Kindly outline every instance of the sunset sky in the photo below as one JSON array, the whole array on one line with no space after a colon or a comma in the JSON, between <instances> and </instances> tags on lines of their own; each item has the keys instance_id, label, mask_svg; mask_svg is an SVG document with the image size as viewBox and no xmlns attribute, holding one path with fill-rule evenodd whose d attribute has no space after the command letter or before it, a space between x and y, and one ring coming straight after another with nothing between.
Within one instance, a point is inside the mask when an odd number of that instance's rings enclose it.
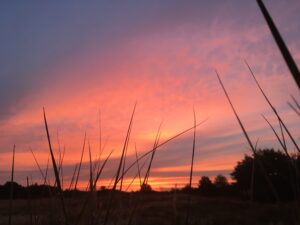
<instances>
[{"instance_id":1,"label":"sunset sky","mask_svg":"<svg viewBox=\"0 0 300 225\"><path fill-rule=\"evenodd\" d=\"M281 56L255 0L244 1L236 0L216 1L181 1L163 0L137 1L94 1L87 3L52 1L48 2L30 1L9 1L0 3L0 169L0 184L10 179L12 148L16 143L16 181L23 184L27 176L32 176L33 182L39 182L41 178L29 149L34 151L44 170L49 153L41 109L45 106L54 149L58 153L58 144L65 146L64 173L66 183L70 179L75 164L79 161L85 131L95 159L98 154L99 146L99 111L101 111L102 144L104 148L104 156L116 149L100 181L100 185L107 185L114 174L124 142L130 118L135 102L137 103L128 155L128 166L135 158L135 143L139 156L152 148L158 127L162 123L161 142L193 125L193 106L196 112L197 121L208 120L197 128L194 180L194 186L202 175L213 177L218 174L229 175L238 160L251 152L216 78L214 70L218 70L237 110L254 143L259 137L259 147L279 147L272 132L260 114L265 114L278 128L276 120L255 84L243 60L248 61L262 86L295 137L300 137L300 120L287 104L291 94L300 99L299 92ZM158 149L150 176L150 184L156 189L187 185L192 151L193 133L190 132ZM264 0L266 5L288 46L298 66L300 65L300 1ZM88 155L86 150L84 158L81 187L85 187L88 180ZM125 178L129 179L137 173L134 167ZM289 144L291 153L294 147Z\"/></svg>"}]
</instances>

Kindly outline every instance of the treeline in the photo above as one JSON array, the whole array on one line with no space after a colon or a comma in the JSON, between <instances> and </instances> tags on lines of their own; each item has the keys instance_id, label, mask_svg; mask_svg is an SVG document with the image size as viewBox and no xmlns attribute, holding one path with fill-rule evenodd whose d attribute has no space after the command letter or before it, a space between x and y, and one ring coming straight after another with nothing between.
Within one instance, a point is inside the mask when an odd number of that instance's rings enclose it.
<instances>
[{"instance_id":1,"label":"treeline","mask_svg":"<svg viewBox=\"0 0 300 225\"><path fill-rule=\"evenodd\" d=\"M237 197L241 199L265 202L280 202L296 200L300 200L300 178L299 174L300 162L300 156L295 154L289 157L281 151L276 151L273 149L265 149L256 151L255 157L247 155L245 155L242 161L238 162L233 171L230 175L233 181L232 184L228 182L226 177L221 175L217 176L214 181L211 181L209 177L203 176L200 180L197 188L192 189L191 191L209 197L222 196ZM189 191L186 186L182 191Z\"/></svg>"},{"instance_id":2,"label":"treeline","mask_svg":"<svg viewBox=\"0 0 300 225\"><path fill-rule=\"evenodd\" d=\"M245 200L261 201L265 202L288 201L299 199L299 187L300 181L298 172L300 167L300 158L297 154L290 158L280 151L276 151L272 149L265 149L263 150L258 150L255 157L247 155L236 165L231 175L233 182L230 183L225 176L221 175L216 176L213 180L206 176L201 177L198 183L198 187L190 188L187 186L181 189L177 189L178 192L189 193L209 197L233 197ZM13 189L13 198L46 198L58 194L57 188L51 186L34 184L27 187L24 187L14 182L8 182L0 186L0 199L9 199L11 187ZM78 195L83 194L86 192L75 190L70 191L66 190L64 193L66 197L69 195ZM140 191L147 192L153 192L151 186L148 184L142 187ZM102 186L98 192L104 194L110 190ZM171 189L171 192L176 191Z\"/></svg>"},{"instance_id":3,"label":"treeline","mask_svg":"<svg viewBox=\"0 0 300 225\"><path fill-rule=\"evenodd\" d=\"M3 185L0 185L0 199L9 199L10 195L10 191L13 190L13 198L15 199L28 198L28 197L33 198L47 198L51 196L52 194L56 194L58 190L54 187L46 185L40 185L36 184L28 186L29 187L24 187L19 184L15 182L7 182Z\"/></svg>"}]
</instances>

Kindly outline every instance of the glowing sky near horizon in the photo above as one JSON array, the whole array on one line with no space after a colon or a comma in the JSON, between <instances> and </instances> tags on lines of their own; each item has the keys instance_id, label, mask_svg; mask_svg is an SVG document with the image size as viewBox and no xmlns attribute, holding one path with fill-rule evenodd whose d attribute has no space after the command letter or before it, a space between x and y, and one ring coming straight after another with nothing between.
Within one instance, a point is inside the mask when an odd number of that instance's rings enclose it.
<instances>
[{"instance_id":1,"label":"glowing sky near horizon","mask_svg":"<svg viewBox=\"0 0 300 225\"><path fill-rule=\"evenodd\" d=\"M79 160L85 131L95 158L99 148L99 109L101 114L102 145L105 145L104 155L114 148L113 156L103 175L103 185L107 185L114 174L134 104L137 103L128 155L128 165L135 157L134 147L136 143L139 156L152 147L158 126L162 121L162 132L161 141L193 125L193 107L199 120L209 119L197 129L194 184L203 175L214 176L220 173L229 175L237 161L250 151L217 80L214 70L218 70L239 113L254 143L259 138L258 147L279 147L271 131L260 115L265 114L277 127L275 119L252 79L243 61L247 59L264 89L295 136L300 137L299 118L287 105L291 94L300 99L299 91L294 83L255 1L189 1L124 1L114 2L104 1L81 3L52 1L47 3L33 1L0 3L0 78L0 184L9 179L12 147L16 143L16 180L21 183L31 174L35 182L41 179L29 149L33 149L42 167L45 168L48 156L48 149L42 115L42 106L46 108L53 145L57 154L58 144L65 147L64 172L66 183L70 178L74 165ZM190 132L160 148L155 157L149 183L158 188L187 184L188 180L193 134ZM265 0L266 5L274 19L298 65L300 65L300 1ZM88 180L88 155L85 153L82 178L82 188ZM128 180L135 175L135 169L126 176ZM290 151L295 149L290 144Z\"/></svg>"}]
</instances>

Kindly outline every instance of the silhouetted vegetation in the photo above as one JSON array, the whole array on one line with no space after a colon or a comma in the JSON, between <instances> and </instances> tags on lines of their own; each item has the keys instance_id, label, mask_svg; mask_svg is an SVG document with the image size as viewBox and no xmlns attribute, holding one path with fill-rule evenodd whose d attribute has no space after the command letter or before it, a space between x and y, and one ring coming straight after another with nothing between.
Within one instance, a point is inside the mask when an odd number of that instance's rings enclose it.
<instances>
[{"instance_id":1,"label":"silhouetted vegetation","mask_svg":"<svg viewBox=\"0 0 300 225\"><path fill-rule=\"evenodd\" d=\"M185 130L160 143L161 125L158 130L153 148L139 157L136 150L136 161L126 167L126 160L136 105L134 107L131 117L113 185L110 189L102 187L97 191L97 182L112 152L102 162L100 155L98 160L93 161L91 148L89 143L89 182L87 191L81 191L77 189L87 137L85 133L80 161L75 167L72 179L68 190L63 190L63 154L59 148L59 158L57 162L52 147L46 114L44 109L44 121L55 180L54 186L48 185L47 180L48 164L45 174L41 169L37 160L31 150L33 156L44 181L42 185L34 184L30 185L27 176L27 186L23 187L14 181L14 169L15 147L14 147L10 182L0 185L0 198L4 204L0 217L0 225L4 219L8 218L8 224L26 224L26 220L33 224L60 224L71 225L87 224L94 225L125 224L129 225L134 224L237 224L299 224L299 186L300 182L299 175L300 160L299 155L291 155L286 144L286 137L291 141L299 154L300 149L295 139L263 90L247 62L245 62L258 88L279 122L281 134L276 131L271 123L263 116L275 135L283 151L268 149L259 150L249 136L246 128L232 102L218 72L216 72L220 84L250 148L252 155L246 155L235 167L231 175L233 182L228 182L227 177L221 174L217 175L213 181L207 175L200 178L198 188L192 187L195 146L196 142L196 127L203 123L197 123L194 111L194 126ZM180 190L176 188L166 192L154 192L148 182L154 157L158 148L190 130L194 130L194 134L189 181L187 185ZM267 11L261 0L257 0L290 70L299 86L300 81L299 71ZM140 190L129 193L122 189L125 175L137 163L138 175L140 182ZM147 156L151 157L142 183L142 169L143 165L139 166L139 161ZM300 106L292 96L293 104L289 103L290 107L299 115ZM99 148L101 153L101 126L100 129L100 144ZM272 204L260 204L262 202Z\"/></svg>"},{"instance_id":2,"label":"silhouetted vegetation","mask_svg":"<svg viewBox=\"0 0 300 225\"><path fill-rule=\"evenodd\" d=\"M243 160L238 163L231 175L234 180L236 180L235 184L240 192L249 197L253 190L253 199L261 201L276 201L272 195L269 190L263 175L263 171L258 165L258 163L262 163L265 169L265 170L278 194L280 201L286 201L294 199L299 182L299 178L300 177L296 178L296 173L299 167L299 158L297 155L289 159L287 155L280 151L276 151L272 149L266 149L262 150L259 150L255 156L255 158L250 156L245 156ZM251 181L253 178L253 184L251 188Z\"/></svg>"}]
</instances>

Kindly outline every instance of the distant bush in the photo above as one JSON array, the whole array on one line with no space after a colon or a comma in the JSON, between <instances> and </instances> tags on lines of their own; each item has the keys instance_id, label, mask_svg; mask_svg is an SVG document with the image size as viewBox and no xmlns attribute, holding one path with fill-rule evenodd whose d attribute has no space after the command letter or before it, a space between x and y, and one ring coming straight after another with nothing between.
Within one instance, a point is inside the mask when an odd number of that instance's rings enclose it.
<instances>
[{"instance_id":1,"label":"distant bush","mask_svg":"<svg viewBox=\"0 0 300 225\"><path fill-rule=\"evenodd\" d=\"M152 187L148 184L142 184L141 189L142 192L151 192L152 191Z\"/></svg>"},{"instance_id":2,"label":"distant bush","mask_svg":"<svg viewBox=\"0 0 300 225\"><path fill-rule=\"evenodd\" d=\"M212 182L209 177L205 176L202 176L199 182L198 187L201 194L208 195L213 195L215 190L214 184Z\"/></svg>"}]
</instances>

